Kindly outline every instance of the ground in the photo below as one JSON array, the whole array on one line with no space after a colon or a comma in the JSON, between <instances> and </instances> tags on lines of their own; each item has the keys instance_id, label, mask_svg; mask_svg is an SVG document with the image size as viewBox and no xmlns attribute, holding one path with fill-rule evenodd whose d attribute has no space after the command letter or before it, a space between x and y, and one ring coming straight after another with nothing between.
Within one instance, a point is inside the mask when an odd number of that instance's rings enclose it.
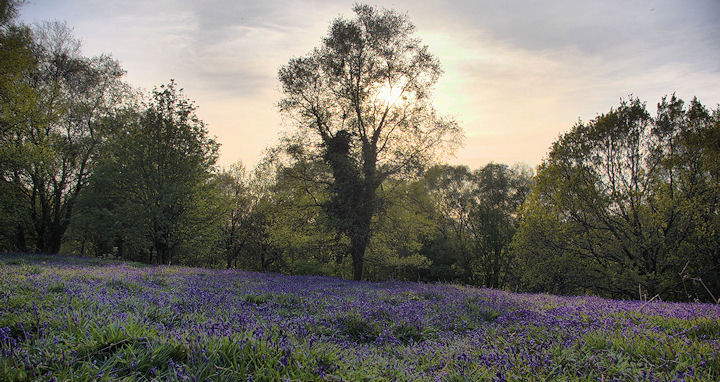
<instances>
[{"instance_id":1,"label":"ground","mask_svg":"<svg viewBox=\"0 0 720 382\"><path fill-rule=\"evenodd\" d=\"M299 276L167 266L148 266L132 263L58 256L1 255L0 265L0 380L264 380L468 380L655 380L720 381L720 309L717 305L609 300L595 297L565 297L540 294L524 294L455 285L402 282L369 283L314 276Z\"/></svg>"}]
</instances>

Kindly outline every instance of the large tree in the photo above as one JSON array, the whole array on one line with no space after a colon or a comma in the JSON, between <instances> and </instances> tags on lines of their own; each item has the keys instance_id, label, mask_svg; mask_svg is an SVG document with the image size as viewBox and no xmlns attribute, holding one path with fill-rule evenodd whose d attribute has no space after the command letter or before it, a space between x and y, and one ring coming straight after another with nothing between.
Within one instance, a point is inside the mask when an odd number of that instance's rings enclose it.
<instances>
[{"instance_id":1,"label":"large tree","mask_svg":"<svg viewBox=\"0 0 720 382\"><path fill-rule=\"evenodd\" d=\"M115 245L122 256L147 262L164 263L181 262L206 265L200 250L209 250L217 240L213 235L219 232L220 219L219 188L212 178L219 145L210 137L204 124L195 114L196 106L184 96L181 89L173 81L154 90L148 102L121 110L105 121L109 134L105 150L91 181L90 188L83 198L78 224L84 224L83 232L92 233L94 227L102 227L108 220L112 222L113 228L102 231L114 235Z\"/></svg>"},{"instance_id":2,"label":"large tree","mask_svg":"<svg viewBox=\"0 0 720 382\"><path fill-rule=\"evenodd\" d=\"M306 144L307 153L325 162L331 172L328 178L330 197L323 205L335 227L350 239L354 279L362 279L364 255L372 234L372 221L381 207L377 191L383 182L392 176L415 175L434 159L438 153L459 139L461 132L454 120L439 117L431 103L430 90L441 74L440 63L414 35L414 26L405 15L364 5L355 5L353 19L339 18L334 20L321 45L305 56L292 59L278 71L284 97L279 104L280 111L295 119Z\"/></svg>"},{"instance_id":3,"label":"large tree","mask_svg":"<svg viewBox=\"0 0 720 382\"><path fill-rule=\"evenodd\" d=\"M2 55L12 57L7 62L3 60L0 120L2 131L0 138L0 182L9 197L3 200L4 205L14 204L18 216L22 216L14 226L3 227L3 234L15 236L14 247L23 251L26 241L35 241L26 248L48 253L57 253L69 224L75 202L86 185L103 138L97 122L118 104L123 87L120 78L124 73L117 62L108 56L88 58L80 55L80 42L73 37L71 31L65 24L54 22L40 25L30 34L23 28L4 28ZM4 50L6 45L12 49Z\"/></svg>"},{"instance_id":4,"label":"large tree","mask_svg":"<svg viewBox=\"0 0 720 382\"><path fill-rule=\"evenodd\" d=\"M21 132L28 118L28 111L33 103L34 93L26 80L35 69L35 60L33 52L33 43L30 28L15 22L20 1L0 1L0 72L0 172L2 176L0 183L0 239L0 249L27 250L26 236L25 231L31 226L28 210L23 206L24 198L21 189L18 184L7 179L8 170L15 161L17 150L8 143L12 137Z\"/></svg>"},{"instance_id":5,"label":"large tree","mask_svg":"<svg viewBox=\"0 0 720 382\"><path fill-rule=\"evenodd\" d=\"M604 293L613 296L633 297L638 295L638 284L643 292L667 298L686 298L681 271L695 278L702 277L707 285L717 286L719 224L718 219L718 161L717 138L720 127L718 110L712 113L695 99L687 105L673 95L658 103L657 115L654 119L638 99L625 100L616 108L586 123L579 123L555 142L547 158L539 168L535 187L523 209L520 230L515 240L515 248L526 261L526 273L542 277L525 277L526 286L556 292L572 293L588 291Z\"/></svg>"}]
</instances>

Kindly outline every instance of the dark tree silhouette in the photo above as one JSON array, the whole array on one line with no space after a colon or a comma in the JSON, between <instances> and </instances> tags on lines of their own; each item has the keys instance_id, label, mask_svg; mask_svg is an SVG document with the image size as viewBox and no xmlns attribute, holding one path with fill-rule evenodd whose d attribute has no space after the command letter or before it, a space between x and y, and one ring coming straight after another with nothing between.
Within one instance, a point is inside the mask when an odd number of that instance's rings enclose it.
<instances>
[{"instance_id":1,"label":"dark tree silhouette","mask_svg":"<svg viewBox=\"0 0 720 382\"><path fill-rule=\"evenodd\" d=\"M305 138L315 142L307 152L328 164L332 172L331 198L324 206L336 228L350 239L354 279L362 279L364 254L372 235L371 224L380 207L377 190L388 177L416 175L441 152L458 141L462 132L453 120L438 117L431 103L430 92L441 73L439 62L413 34L414 27L407 17L390 10L381 10L365 5L354 6L354 19L337 18L331 25L329 33L322 41L321 45L306 56L292 59L278 71L284 96L279 105L281 111L295 120Z\"/></svg>"}]
</instances>

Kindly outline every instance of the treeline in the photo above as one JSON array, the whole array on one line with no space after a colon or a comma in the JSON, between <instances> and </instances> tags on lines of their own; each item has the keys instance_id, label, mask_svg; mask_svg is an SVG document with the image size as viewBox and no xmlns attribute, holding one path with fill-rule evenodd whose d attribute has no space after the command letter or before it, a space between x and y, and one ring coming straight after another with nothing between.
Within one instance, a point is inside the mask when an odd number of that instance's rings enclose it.
<instances>
[{"instance_id":1,"label":"treeline","mask_svg":"<svg viewBox=\"0 0 720 382\"><path fill-rule=\"evenodd\" d=\"M306 57L291 60L280 72L284 98L279 109L297 120L305 129L272 147L254 170L239 164L221 170L216 163L219 146L195 114L195 106L172 81L145 95L123 82L124 71L111 56L83 57L78 42L63 23L47 23L33 29L14 22L18 2L3 2L0 17L0 247L1 251L63 253L119 258L154 264L181 264L303 274L322 274L376 280L393 279L454 282L525 291L600 295L622 298L659 295L662 299L717 301L720 290L720 109L710 110L694 99L687 104L674 96L663 98L652 117L642 101L632 98L587 123L578 123L557 140L536 172L526 166L491 163L474 171L465 166L435 165L435 152L451 147L459 132L453 121L437 117L426 94L441 72L437 60L412 38L412 26L403 15L357 5L357 20L336 19L324 45ZM382 90L371 82L379 78L381 83L400 78L401 101L367 97ZM393 67L394 73L376 63L408 53ZM352 87L367 82L368 88Z\"/></svg>"},{"instance_id":2,"label":"treeline","mask_svg":"<svg viewBox=\"0 0 720 382\"><path fill-rule=\"evenodd\" d=\"M518 286L524 289L562 293L597 293L618 297L648 296L686 300L690 297L718 302L720 284L720 109L709 110L696 99L687 104L673 95L662 99L654 117L649 114L644 103L632 98L587 123L579 123L554 143L547 157L538 168L534 188L519 210L519 228L512 245L518 264Z\"/></svg>"}]
</instances>

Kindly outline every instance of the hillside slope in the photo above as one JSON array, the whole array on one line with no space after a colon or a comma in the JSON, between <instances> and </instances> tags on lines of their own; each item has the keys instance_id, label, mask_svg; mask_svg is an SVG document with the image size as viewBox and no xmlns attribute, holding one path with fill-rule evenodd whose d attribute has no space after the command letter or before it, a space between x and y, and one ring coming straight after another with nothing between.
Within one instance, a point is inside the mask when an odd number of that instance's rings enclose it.
<instances>
[{"instance_id":1,"label":"hillside slope","mask_svg":"<svg viewBox=\"0 0 720 382\"><path fill-rule=\"evenodd\" d=\"M397 282L373 283L347 281L329 277L298 276L178 267L148 267L134 264L81 259L7 255L0 257L0 380L116 380L167 380L443 380L613 380L720 380L720 307L712 305L608 300L599 298L520 294L452 285Z\"/></svg>"}]
</instances>

